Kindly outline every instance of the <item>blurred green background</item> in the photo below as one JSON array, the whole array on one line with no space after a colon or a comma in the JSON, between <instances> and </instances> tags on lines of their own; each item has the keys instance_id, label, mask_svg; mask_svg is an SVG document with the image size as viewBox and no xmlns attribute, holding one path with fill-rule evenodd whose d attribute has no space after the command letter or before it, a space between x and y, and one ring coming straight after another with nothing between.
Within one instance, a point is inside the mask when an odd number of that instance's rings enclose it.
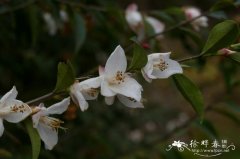
<instances>
[{"instance_id":1,"label":"blurred green background","mask_svg":"<svg viewBox=\"0 0 240 159\"><path fill-rule=\"evenodd\" d=\"M199 141L208 139L209 141L227 139L229 143L234 143L236 150L226 153L215 158L224 159L237 159L240 155L240 128L239 85L240 81L239 65L226 58L213 58L197 60L186 64L193 67L186 67L183 72L197 84L203 93L206 106L213 107L205 114L205 121L201 124L195 116L193 109L177 90L171 78L163 80L156 80L149 84L140 76L136 79L143 85L144 91L143 96L145 100L145 109L129 109L117 101L111 106L107 106L101 96L95 101L89 101L90 107L86 112L82 112L75 105L71 105L66 113L60 117L65 121L64 126L68 131L59 131L59 142L52 151L46 151L43 145L39 159L104 159L108 158L131 159L169 159L202 158L188 151L180 152L174 148L170 151L165 151L176 139L188 143L195 139ZM117 45L127 46L130 42L130 38L136 35L130 29L124 18L125 7L134 1L142 12L155 16L164 22L167 27L175 25L185 19L182 14L173 10L190 5L199 7L204 11L208 10L217 0L187 0L183 1L175 0L162 1L156 0L141 0L137 1L117 0L77 0L73 1L61 0L0 0L0 95L3 95L15 85L19 92L18 99L27 101L52 91L55 86L58 62L70 59L78 76L92 75L97 76L96 68L100 65L104 65L108 57ZM164 35L163 39L159 41L153 40L149 43L153 52L173 52L172 57L178 59L199 54L211 28L215 24L225 19L232 19L239 20L239 8L230 8L209 17L209 27L195 33L189 24L183 27L192 32L184 32L182 28L176 29ZM4 122L6 130L0 140L0 158L26 159L31 158L31 143L24 127L20 124L13 124ZM51 13L56 22L58 27L55 35L49 35L43 16L44 11ZM66 22L61 21L59 14L59 10L66 10L70 20ZM165 18L151 11L162 11L169 17ZM127 56L131 57L131 50L126 52ZM52 103L51 99L48 103Z\"/></svg>"}]
</instances>

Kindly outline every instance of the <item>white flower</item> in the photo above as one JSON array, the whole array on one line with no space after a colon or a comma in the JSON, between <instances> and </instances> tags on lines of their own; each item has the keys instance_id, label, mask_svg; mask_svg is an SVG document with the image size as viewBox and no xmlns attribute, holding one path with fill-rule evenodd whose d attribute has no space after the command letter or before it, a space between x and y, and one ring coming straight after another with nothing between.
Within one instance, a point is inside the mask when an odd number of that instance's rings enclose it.
<instances>
[{"instance_id":1,"label":"white flower","mask_svg":"<svg viewBox=\"0 0 240 159\"><path fill-rule=\"evenodd\" d=\"M4 129L3 123L3 119L9 122L13 123L17 123L21 121L30 115L32 112L31 108L26 104L16 99L18 93L15 87L15 85L11 90L2 97L0 101L0 136L2 136Z\"/></svg>"},{"instance_id":2,"label":"white flower","mask_svg":"<svg viewBox=\"0 0 240 159\"><path fill-rule=\"evenodd\" d=\"M138 7L137 5L133 3L134 4L130 4L127 8L125 12L125 17L129 25L133 31L135 31L139 28L137 27L141 27L142 23L142 16L140 12L138 11Z\"/></svg>"},{"instance_id":3,"label":"white flower","mask_svg":"<svg viewBox=\"0 0 240 159\"><path fill-rule=\"evenodd\" d=\"M143 18L141 14L138 10L138 6L137 5L133 3L128 6L125 12L125 17L130 27L138 36L138 40L143 40L145 36L145 30ZM165 28L165 27L164 23L163 23L157 19L149 16L145 16L145 19L150 25L153 29L155 34L162 32ZM158 39L162 37L163 36L157 36Z\"/></svg>"},{"instance_id":4,"label":"white flower","mask_svg":"<svg viewBox=\"0 0 240 159\"><path fill-rule=\"evenodd\" d=\"M184 10L185 14L187 19L190 20L197 17L201 15L201 12L198 8L194 7L185 7ZM192 22L191 23L193 27L196 31L199 31L200 29L200 27L208 27L208 18L205 16L201 16L203 17L198 18Z\"/></svg>"},{"instance_id":5,"label":"white flower","mask_svg":"<svg viewBox=\"0 0 240 159\"><path fill-rule=\"evenodd\" d=\"M165 27L164 23L160 22L158 19L148 16L147 15L146 20L150 25L151 25L153 29L155 34L160 33L164 31ZM163 37L160 35L156 37L159 38L157 39L161 39Z\"/></svg>"},{"instance_id":6,"label":"white flower","mask_svg":"<svg viewBox=\"0 0 240 159\"><path fill-rule=\"evenodd\" d=\"M55 35L58 29L57 25L55 20L51 14L47 12L44 12L43 14L43 18L46 24L47 29L49 33L51 36Z\"/></svg>"},{"instance_id":7,"label":"white flower","mask_svg":"<svg viewBox=\"0 0 240 159\"><path fill-rule=\"evenodd\" d=\"M107 61L104 69L100 67L99 72L100 77L94 78L93 78L90 85L93 86L93 82L95 85L94 84L94 88L101 87L101 93L104 97L105 95L105 100L108 105L111 105L114 101L115 96L117 95L118 99L124 104L127 106L132 108L143 107L142 103L141 102L141 96L142 86L134 79L129 76L129 73L126 73L127 65L127 60L124 51L121 46L117 46L116 48L110 56Z\"/></svg>"},{"instance_id":8,"label":"white flower","mask_svg":"<svg viewBox=\"0 0 240 159\"><path fill-rule=\"evenodd\" d=\"M163 78L167 78L173 74L182 73L183 71L180 65L177 61L172 60L169 58L170 54L170 52L166 53L155 53L148 55L148 61L144 68L142 70L143 77L147 80L145 81L151 82L152 79Z\"/></svg>"},{"instance_id":9,"label":"white flower","mask_svg":"<svg viewBox=\"0 0 240 159\"><path fill-rule=\"evenodd\" d=\"M95 77L97 78L93 78L80 82L77 81L71 86L70 91L70 95L74 103L79 106L82 111L84 111L88 109L88 104L86 100L93 100L97 98L99 92L97 88L100 86L100 77Z\"/></svg>"},{"instance_id":10,"label":"white flower","mask_svg":"<svg viewBox=\"0 0 240 159\"><path fill-rule=\"evenodd\" d=\"M66 23L67 22L69 21L69 17L66 11L64 10L60 10L59 12L61 20Z\"/></svg>"},{"instance_id":11,"label":"white flower","mask_svg":"<svg viewBox=\"0 0 240 159\"><path fill-rule=\"evenodd\" d=\"M53 105L47 108L42 104L41 104L37 107L39 110L37 113L32 116L33 126L35 128L36 128L39 134L41 139L45 144L45 148L50 150L57 144L58 138L58 128L63 128L60 124L64 122L56 118L50 117L49 116L49 115L56 114L61 114L65 111L67 110L68 106L70 103L70 98L66 98L60 102Z\"/></svg>"}]
</instances>

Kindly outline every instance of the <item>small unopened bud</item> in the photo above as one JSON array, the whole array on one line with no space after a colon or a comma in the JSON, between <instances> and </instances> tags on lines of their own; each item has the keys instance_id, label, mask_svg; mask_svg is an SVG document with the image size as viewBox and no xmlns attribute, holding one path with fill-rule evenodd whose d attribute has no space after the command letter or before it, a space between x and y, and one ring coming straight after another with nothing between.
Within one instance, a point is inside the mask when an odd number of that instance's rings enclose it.
<instances>
[{"instance_id":1,"label":"small unopened bud","mask_svg":"<svg viewBox=\"0 0 240 159\"><path fill-rule=\"evenodd\" d=\"M217 54L220 55L229 56L227 55L233 54L238 52L234 51L233 51L226 48L222 48L224 49L219 50Z\"/></svg>"},{"instance_id":2,"label":"small unopened bud","mask_svg":"<svg viewBox=\"0 0 240 159\"><path fill-rule=\"evenodd\" d=\"M140 45L145 49L150 49L150 47L149 43L145 42L144 42Z\"/></svg>"}]
</instances>

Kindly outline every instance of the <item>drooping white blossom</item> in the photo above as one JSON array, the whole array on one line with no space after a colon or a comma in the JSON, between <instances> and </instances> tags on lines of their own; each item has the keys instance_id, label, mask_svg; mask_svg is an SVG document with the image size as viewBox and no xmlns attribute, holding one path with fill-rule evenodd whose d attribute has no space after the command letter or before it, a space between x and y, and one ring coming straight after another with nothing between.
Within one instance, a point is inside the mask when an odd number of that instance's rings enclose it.
<instances>
[{"instance_id":1,"label":"drooping white blossom","mask_svg":"<svg viewBox=\"0 0 240 159\"><path fill-rule=\"evenodd\" d=\"M97 89L100 85L101 79L100 81L100 77L95 77L97 78L91 78L81 82L76 81L71 87L70 90L70 95L74 103L79 106L82 111L84 111L88 109L88 104L86 100L92 100L96 99L99 93L98 89Z\"/></svg>"},{"instance_id":2,"label":"drooping white blossom","mask_svg":"<svg viewBox=\"0 0 240 159\"><path fill-rule=\"evenodd\" d=\"M141 102L141 98L142 86L126 72L127 66L127 61L124 50L123 50L121 46L117 46L106 62L105 68L100 67L99 72L99 77L92 79L91 83L92 82L95 83L95 86L99 86L101 91L101 95L105 96L105 100L108 105L111 105L114 101L115 96L117 96L120 101L127 106L132 108L143 107L142 103Z\"/></svg>"},{"instance_id":3,"label":"drooping white blossom","mask_svg":"<svg viewBox=\"0 0 240 159\"><path fill-rule=\"evenodd\" d=\"M36 109L39 109L37 113L32 116L33 126L35 128L36 128L39 134L41 139L45 144L45 148L49 150L53 149L53 147L57 144L58 140L58 129L60 128L65 129L60 125L64 122L54 117L50 117L49 115L56 114L61 114L65 111L67 110L68 106L70 103L70 98L66 98L60 102L53 105L49 107L48 108L44 107L44 104L40 104Z\"/></svg>"},{"instance_id":4,"label":"drooping white blossom","mask_svg":"<svg viewBox=\"0 0 240 159\"><path fill-rule=\"evenodd\" d=\"M147 16L146 19L147 22L151 25L153 29L155 34L156 34L160 33L164 31L165 27L164 23L163 23L157 19L149 16ZM157 39L161 39L163 37L160 35L156 37L159 38Z\"/></svg>"},{"instance_id":5,"label":"drooping white blossom","mask_svg":"<svg viewBox=\"0 0 240 159\"><path fill-rule=\"evenodd\" d=\"M47 32L48 30L49 35L53 36L54 35L57 33L58 27L56 22L52 15L53 14L51 14L48 12L44 12L43 14L43 18L46 24Z\"/></svg>"},{"instance_id":6,"label":"drooping white blossom","mask_svg":"<svg viewBox=\"0 0 240 159\"><path fill-rule=\"evenodd\" d=\"M21 101L16 99L18 93L15 86L12 89L2 97L0 101L0 135L1 137L4 131L3 120L5 120L12 123L17 123L23 120L31 114L32 112L31 108L26 104Z\"/></svg>"},{"instance_id":7,"label":"drooping white blossom","mask_svg":"<svg viewBox=\"0 0 240 159\"><path fill-rule=\"evenodd\" d=\"M178 62L174 60L171 60L169 57L171 53L169 52L167 53L155 53L148 55L148 61L144 68L142 68L142 74L146 81L151 82L152 79L163 78L167 78L172 75L174 74L181 73L183 72L182 68Z\"/></svg>"},{"instance_id":8,"label":"drooping white blossom","mask_svg":"<svg viewBox=\"0 0 240 159\"><path fill-rule=\"evenodd\" d=\"M145 32L144 19L140 12L138 10L138 6L134 3L129 5L128 6L125 12L125 16L126 20L129 25L132 31L133 30L138 36L138 40L143 40L145 36ZM164 31L165 27L164 23L163 23L157 19L149 16L144 16L146 21L153 29L155 34L159 33ZM163 36L157 36L158 40L159 39Z\"/></svg>"},{"instance_id":9,"label":"drooping white blossom","mask_svg":"<svg viewBox=\"0 0 240 159\"><path fill-rule=\"evenodd\" d=\"M197 17L201 15L201 11L198 8L194 7L185 7L184 9L185 15L188 21L189 20L190 20ZM200 30L200 27L208 27L208 18L206 16L202 16L191 22L192 25L195 30L198 31Z\"/></svg>"}]
</instances>

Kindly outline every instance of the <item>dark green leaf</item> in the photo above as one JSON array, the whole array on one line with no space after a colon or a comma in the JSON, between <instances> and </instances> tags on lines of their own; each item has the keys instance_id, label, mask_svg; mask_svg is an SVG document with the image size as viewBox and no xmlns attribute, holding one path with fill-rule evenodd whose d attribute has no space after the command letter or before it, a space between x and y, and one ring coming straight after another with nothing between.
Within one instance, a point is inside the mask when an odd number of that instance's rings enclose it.
<instances>
[{"instance_id":1,"label":"dark green leaf","mask_svg":"<svg viewBox=\"0 0 240 159\"><path fill-rule=\"evenodd\" d=\"M198 127L200 129L207 134L210 138L215 139L219 137L217 131L214 126L211 122L207 120L203 120L201 123L197 122L195 123Z\"/></svg>"},{"instance_id":2,"label":"dark green leaf","mask_svg":"<svg viewBox=\"0 0 240 159\"><path fill-rule=\"evenodd\" d=\"M129 67L129 70L138 70L142 68L146 65L148 59L147 58L147 54L145 50L137 44L134 44L133 54L133 58Z\"/></svg>"},{"instance_id":3,"label":"dark green leaf","mask_svg":"<svg viewBox=\"0 0 240 159\"><path fill-rule=\"evenodd\" d=\"M211 17L218 19L222 19L223 20L228 19L228 18L227 14L223 11L215 11L213 12L212 12L208 15Z\"/></svg>"},{"instance_id":4,"label":"dark green leaf","mask_svg":"<svg viewBox=\"0 0 240 159\"><path fill-rule=\"evenodd\" d=\"M204 109L204 104L202 95L200 91L196 85L189 79L185 76L181 74L177 74L172 76L176 85L179 90L188 102L189 102L200 117L202 119L203 119Z\"/></svg>"},{"instance_id":5,"label":"dark green leaf","mask_svg":"<svg viewBox=\"0 0 240 159\"><path fill-rule=\"evenodd\" d=\"M75 74L72 66L70 62L68 60L67 63L61 62L58 64L58 66L57 81L56 86L54 92L57 93L62 92L66 90L74 83L75 79Z\"/></svg>"},{"instance_id":6,"label":"dark green leaf","mask_svg":"<svg viewBox=\"0 0 240 159\"><path fill-rule=\"evenodd\" d=\"M25 125L27 130L30 137L31 142L32 146L32 159L38 159L40 153L41 147L41 140L39 135L36 129L34 127L33 129L33 124L31 120L27 119L25 122Z\"/></svg>"},{"instance_id":7,"label":"dark green leaf","mask_svg":"<svg viewBox=\"0 0 240 159\"><path fill-rule=\"evenodd\" d=\"M211 7L210 11L216 11L224 9L231 7L235 7L233 1L234 0L219 0L221 1L217 1L217 3L216 3Z\"/></svg>"},{"instance_id":8,"label":"dark green leaf","mask_svg":"<svg viewBox=\"0 0 240 159\"><path fill-rule=\"evenodd\" d=\"M175 21L170 15L165 12L161 11L153 11L150 13L159 19L165 22L171 23L175 23Z\"/></svg>"},{"instance_id":9,"label":"dark green leaf","mask_svg":"<svg viewBox=\"0 0 240 159\"><path fill-rule=\"evenodd\" d=\"M227 47L234 42L237 38L239 34L239 30L238 25L235 21L230 20L226 20L226 21L220 23L215 26L210 32L209 36L205 45L202 51L202 54L206 54L206 53L210 54L214 54L215 53L220 49L226 47Z\"/></svg>"},{"instance_id":10,"label":"dark green leaf","mask_svg":"<svg viewBox=\"0 0 240 159\"><path fill-rule=\"evenodd\" d=\"M85 22L81 15L79 13L75 12L74 13L74 19L75 23L74 28L75 44L75 51L77 54L80 49L82 45L83 44L86 37L86 29Z\"/></svg>"}]
</instances>

